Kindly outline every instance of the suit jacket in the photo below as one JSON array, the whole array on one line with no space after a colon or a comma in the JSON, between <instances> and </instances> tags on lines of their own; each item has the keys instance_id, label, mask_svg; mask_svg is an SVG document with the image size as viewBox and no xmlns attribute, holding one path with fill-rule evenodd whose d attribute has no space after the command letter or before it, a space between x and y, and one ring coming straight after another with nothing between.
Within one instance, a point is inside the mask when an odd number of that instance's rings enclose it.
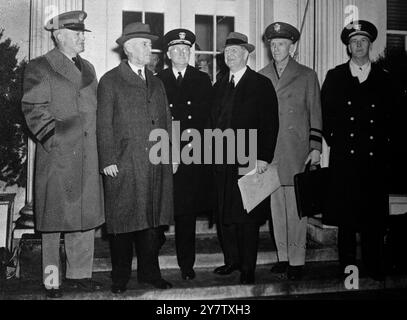
<instances>
[{"instance_id":1,"label":"suit jacket","mask_svg":"<svg viewBox=\"0 0 407 320\"><path fill-rule=\"evenodd\" d=\"M290 59L280 79L279 78L272 62L258 72L268 77L272 82L276 91L278 99L280 127L275 154L275 162L277 162L280 181L282 185L294 185L293 176L305 169L305 161L311 150L314 149L321 151L322 147L322 121L320 95L320 87L316 73L311 69L298 63L294 59Z\"/></svg>"},{"instance_id":2,"label":"suit jacket","mask_svg":"<svg viewBox=\"0 0 407 320\"><path fill-rule=\"evenodd\" d=\"M213 89L208 75L191 66L187 66L183 80L180 86L177 85L177 81L171 67L160 72L158 76L163 82L165 87L173 121L180 121L180 132L188 133L189 129L197 129L203 138L204 128L208 126L210 113L213 100ZM202 155L201 160L201 164L184 164L182 161L177 172L174 176L174 214L179 215L194 214L211 210L213 207L210 200L212 197L211 193L213 189L212 182L213 180L211 166L203 164L204 158ZM203 155L202 143L198 145L190 136L189 141L181 141L181 147L187 149L200 148Z\"/></svg>"},{"instance_id":3,"label":"suit jacket","mask_svg":"<svg viewBox=\"0 0 407 320\"><path fill-rule=\"evenodd\" d=\"M54 49L45 55L33 60L27 65L24 75L24 95L22 99L22 110L25 116L27 124L33 135L36 142L35 183L35 214L37 230L46 232L59 231L72 231L87 230L97 227L104 222L102 181L99 172L96 139L96 111L97 107L96 96L97 80L93 66L86 60L79 58L82 72L64 55L58 49Z\"/></svg>"},{"instance_id":4,"label":"suit jacket","mask_svg":"<svg viewBox=\"0 0 407 320\"><path fill-rule=\"evenodd\" d=\"M126 233L171 224L173 220L173 187L172 164L153 164L150 160L150 150L158 144L154 141L150 141L150 133L157 129L167 132L171 139L171 116L163 83L148 70L145 70L146 82L133 72L125 59L119 66L108 72L101 78L98 89L98 98L97 129L100 169L117 164L119 172L117 177L104 177L106 205L106 220L108 233ZM164 148L162 156L168 156ZM164 142L157 145L165 148Z\"/></svg>"},{"instance_id":5,"label":"suit jacket","mask_svg":"<svg viewBox=\"0 0 407 320\"><path fill-rule=\"evenodd\" d=\"M222 114L226 111L229 118L229 128L235 132L235 143L244 149L247 155L249 151L249 129L257 129L257 159L272 163L279 125L278 116L278 104L275 91L270 80L252 70L248 67L234 90L234 99L225 102L229 78L229 73L215 84L215 95L214 106L211 116L211 120L213 128L223 129L219 122ZM238 168L247 166L235 162L235 164L228 164L216 166L215 175L217 194L217 212L224 223L262 223L269 217L270 211L269 201L265 200L248 215L244 209L237 181L239 177ZM236 129L244 129L245 135L244 141L238 138ZM228 111L224 110L226 104L232 103L232 108Z\"/></svg>"}]
</instances>

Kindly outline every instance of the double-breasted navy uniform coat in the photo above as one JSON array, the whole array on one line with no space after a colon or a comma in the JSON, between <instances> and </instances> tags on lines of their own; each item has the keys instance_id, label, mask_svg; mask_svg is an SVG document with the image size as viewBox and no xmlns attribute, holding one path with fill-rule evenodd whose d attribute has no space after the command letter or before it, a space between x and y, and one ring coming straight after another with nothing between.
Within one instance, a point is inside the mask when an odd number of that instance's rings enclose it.
<instances>
[{"instance_id":1,"label":"double-breasted navy uniform coat","mask_svg":"<svg viewBox=\"0 0 407 320\"><path fill-rule=\"evenodd\" d=\"M362 225L385 226L385 220L388 213L388 189L387 180L389 149L389 130L388 123L393 97L391 92L389 74L374 64L366 81L359 83L358 78L352 76L348 62L329 71L322 87L322 100L323 128L324 136L330 148L329 166L331 170L331 181L327 202L328 210L324 218L326 224L340 225L359 229Z\"/></svg>"},{"instance_id":2,"label":"double-breasted navy uniform coat","mask_svg":"<svg viewBox=\"0 0 407 320\"><path fill-rule=\"evenodd\" d=\"M196 148L196 151L201 151L202 164L185 164L181 161L180 165L177 172L174 176L174 215L184 215L195 214L208 211L212 209L211 201L212 181L212 173L211 166L203 164L204 157L203 138L204 129L208 127L213 95L212 85L208 75L191 66L187 66L184 77L180 85L176 85L178 84L171 67L164 70L157 75L164 84L166 91L173 122L178 121L180 124L180 133L187 132L189 134L192 128L198 130L201 136L201 146L196 145L192 146L191 141L181 141L180 145L182 149L189 149Z\"/></svg>"}]
</instances>

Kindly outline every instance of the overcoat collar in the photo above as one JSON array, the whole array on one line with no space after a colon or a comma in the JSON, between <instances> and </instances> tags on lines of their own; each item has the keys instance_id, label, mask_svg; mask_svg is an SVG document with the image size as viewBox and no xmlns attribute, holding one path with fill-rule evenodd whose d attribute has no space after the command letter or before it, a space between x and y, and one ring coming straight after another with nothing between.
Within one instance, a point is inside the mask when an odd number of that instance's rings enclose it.
<instances>
[{"instance_id":1,"label":"overcoat collar","mask_svg":"<svg viewBox=\"0 0 407 320\"><path fill-rule=\"evenodd\" d=\"M61 51L56 48L53 49L45 55L47 60L50 64L54 71L60 74L74 84L80 89L88 86L95 78L95 76L88 64L84 63L83 59L79 55L79 62L81 65L82 72L78 70L78 69Z\"/></svg>"},{"instance_id":2,"label":"overcoat collar","mask_svg":"<svg viewBox=\"0 0 407 320\"><path fill-rule=\"evenodd\" d=\"M153 73L145 67L145 71L146 81L142 80L130 67L127 61L127 58L120 63L119 67L119 71L125 81L127 81L130 85L135 86L148 91L148 97L149 99L152 95L155 88L156 84Z\"/></svg>"},{"instance_id":3,"label":"overcoat collar","mask_svg":"<svg viewBox=\"0 0 407 320\"><path fill-rule=\"evenodd\" d=\"M299 65L295 60L290 57L289 56L289 61L280 78L279 80L277 73L277 72L274 67L272 61L269 65L269 71L271 75L271 79L274 87L275 87L276 91L283 88L288 85L291 81L297 77L299 69Z\"/></svg>"},{"instance_id":4,"label":"overcoat collar","mask_svg":"<svg viewBox=\"0 0 407 320\"><path fill-rule=\"evenodd\" d=\"M248 65L246 69L246 70L240 79L238 83L235 88L235 90L237 90L244 85L245 81L252 70L251 69ZM230 69L227 74L223 77L223 84L225 84L229 83L230 75Z\"/></svg>"}]
</instances>

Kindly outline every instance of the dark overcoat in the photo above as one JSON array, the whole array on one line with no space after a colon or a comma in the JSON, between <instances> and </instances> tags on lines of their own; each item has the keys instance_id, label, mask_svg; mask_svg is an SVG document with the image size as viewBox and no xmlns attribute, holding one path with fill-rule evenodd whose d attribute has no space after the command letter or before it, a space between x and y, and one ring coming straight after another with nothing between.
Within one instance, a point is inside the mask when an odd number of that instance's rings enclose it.
<instances>
[{"instance_id":1,"label":"dark overcoat","mask_svg":"<svg viewBox=\"0 0 407 320\"><path fill-rule=\"evenodd\" d=\"M312 149L322 151L322 120L319 82L315 71L290 58L280 80L272 62L258 72L268 77L272 82L277 94L278 99L279 117L279 131L274 160L277 164L280 182L283 186L294 186L294 175L304 170L305 166L305 162Z\"/></svg>"},{"instance_id":2,"label":"dark overcoat","mask_svg":"<svg viewBox=\"0 0 407 320\"><path fill-rule=\"evenodd\" d=\"M204 129L208 126L210 113L213 100L213 89L208 75L200 71L193 67L187 66L182 83L178 87L177 82L171 67L164 70L157 75L163 82L165 87L173 121L180 121L180 133L187 133L192 129L197 129L201 137L201 145L195 145L196 141L190 137L188 141L181 141L181 149L201 150L201 164L186 164L181 162L177 172L174 176L174 215L196 214L202 212L209 211L213 208L211 203L213 188L212 166L203 164L204 159L203 154L204 150L202 146Z\"/></svg>"},{"instance_id":3,"label":"dark overcoat","mask_svg":"<svg viewBox=\"0 0 407 320\"><path fill-rule=\"evenodd\" d=\"M247 155L249 148L249 129L257 129L257 159L272 163L279 128L278 111L278 103L276 93L270 79L248 68L234 89L233 98L228 103L232 103L228 116L228 123L227 127L220 123L226 105L225 100L228 90L229 72L214 85L215 93L214 106L211 115L211 122L214 129L233 129L235 133L235 143L243 143L237 140L236 129L245 129L244 149ZM225 224L236 223L263 223L270 217L270 198L266 199L248 214L243 207L238 181L240 177L238 169L246 166L235 162L235 164L215 165L216 196L217 202L216 207L219 220Z\"/></svg>"},{"instance_id":4,"label":"dark overcoat","mask_svg":"<svg viewBox=\"0 0 407 320\"><path fill-rule=\"evenodd\" d=\"M117 177L104 177L106 221L108 233L126 233L171 224L173 220L173 181L171 164L155 164L150 161L150 149L158 143L150 140L150 133L155 129L165 130L171 139L171 116L164 87L161 81L146 69L146 82L133 72L125 59L119 66L108 72L101 78L98 89L98 108L97 129L100 169L116 164L119 172Z\"/></svg>"},{"instance_id":5,"label":"dark overcoat","mask_svg":"<svg viewBox=\"0 0 407 320\"><path fill-rule=\"evenodd\" d=\"M385 220L388 213L389 200L387 188L387 169L389 152L388 143L389 132L388 121L390 112L392 97L390 86L390 79L387 73L379 67L373 64L371 71L366 81L360 84L358 78L351 75L349 62L338 66L328 72L322 88L323 133L330 148L329 166L331 173L331 178L327 200L328 210L324 218L326 224L343 225L359 229L362 226L374 225L385 227Z\"/></svg>"},{"instance_id":6,"label":"dark overcoat","mask_svg":"<svg viewBox=\"0 0 407 320\"><path fill-rule=\"evenodd\" d=\"M98 158L96 139L96 116L97 102L96 98L97 80L93 66L87 61L80 58L82 72L64 55L57 48L44 55L32 61L27 65L24 76L24 95L22 101L22 108L28 126L33 134L36 141L35 178L34 184L36 229L44 232L75 231L88 230L96 227L104 223L102 179L99 173Z\"/></svg>"}]
</instances>

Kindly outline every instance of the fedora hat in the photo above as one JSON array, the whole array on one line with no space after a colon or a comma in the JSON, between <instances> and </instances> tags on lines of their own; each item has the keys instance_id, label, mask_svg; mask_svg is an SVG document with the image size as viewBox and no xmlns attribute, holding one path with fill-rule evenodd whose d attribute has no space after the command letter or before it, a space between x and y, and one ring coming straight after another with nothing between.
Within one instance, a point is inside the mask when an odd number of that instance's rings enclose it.
<instances>
[{"instance_id":1,"label":"fedora hat","mask_svg":"<svg viewBox=\"0 0 407 320\"><path fill-rule=\"evenodd\" d=\"M120 37L115 41L121 46L123 46L125 42L133 38L144 38L149 39L153 41L157 40L159 37L151 33L149 24L145 24L140 22L136 22L134 23L128 24L124 29L121 37Z\"/></svg>"},{"instance_id":2,"label":"fedora hat","mask_svg":"<svg viewBox=\"0 0 407 320\"><path fill-rule=\"evenodd\" d=\"M242 46L242 47L246 48L249 52L250 53L255 50L255 46L251 44L248 43L248 39L247 36L241 33L237 32L230 32L225 42L225 48L229 46L236 45Z\"/></svg>"}]
</instances>

